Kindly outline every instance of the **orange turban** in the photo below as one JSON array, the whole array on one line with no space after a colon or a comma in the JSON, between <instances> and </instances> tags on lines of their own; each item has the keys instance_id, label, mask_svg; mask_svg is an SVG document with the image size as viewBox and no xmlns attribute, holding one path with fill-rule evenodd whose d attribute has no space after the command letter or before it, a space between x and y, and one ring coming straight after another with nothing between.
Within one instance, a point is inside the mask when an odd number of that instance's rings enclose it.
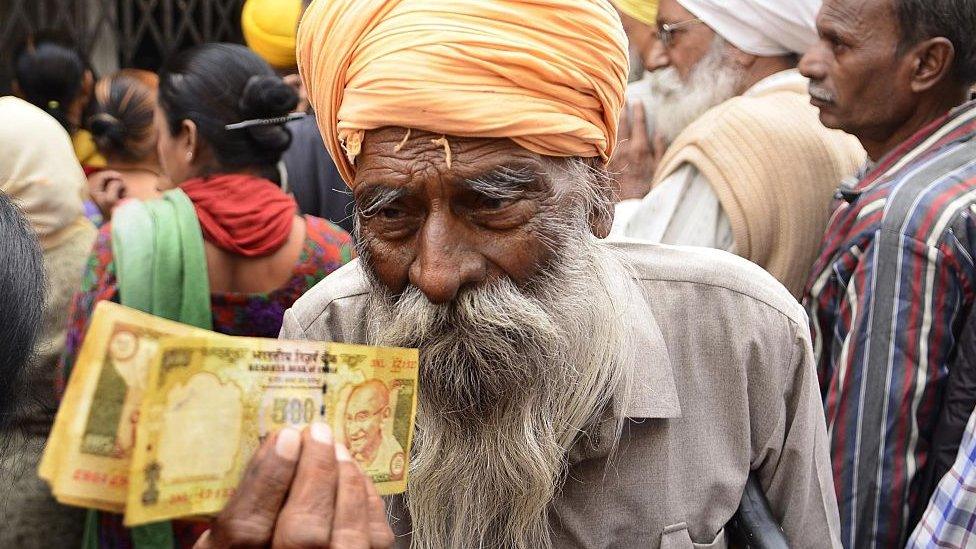
<instances>
[{"instance_id":1,"label":"orange turban","mask_svg":"<svg viewBox=\"0 0 976 549\"><path fill-rule=\"evenodd\" d=\"M624 100L628 70L627 40L616 12L608 0L315 0L305 13L299 29L297 58L321 132L346 182L351 184L364 131L389 126L412 128L450 136L508 138L527 149L543 155L610 158L615 147L619 114Z\"/></svg>"}]
</instances>

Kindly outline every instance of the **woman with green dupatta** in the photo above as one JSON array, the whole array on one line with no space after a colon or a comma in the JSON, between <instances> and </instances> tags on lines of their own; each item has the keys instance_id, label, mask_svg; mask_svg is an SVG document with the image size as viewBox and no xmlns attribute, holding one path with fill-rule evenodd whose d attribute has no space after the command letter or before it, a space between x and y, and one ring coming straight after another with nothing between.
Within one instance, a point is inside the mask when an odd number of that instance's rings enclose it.
<instances>
[{"instance_id":1,"label":"woman with green dupatta","mask_svg":"<svg viewBox=\"0 0 976 549\"><path fill-rule=\"evenodd\" d=\"M92 309L98 300L110 300L166 318L231 335L277 338L284 312L312 286L353 257L352 237L330 222L310 216L298 216L295 200L280 189L277 165L292 137L284 125L299 99L262 59L240 45L206 44L176 56L161 72L156 120L159 158L164 172L176 185L156 201L130 201L116 209L111 223L102 228L91 255L80 293L74 299L63 367L66 379L76 358ZM208 524L174 521L129 530L122 526L121 515L90 512L83 547L150 548L191 547ZM119 436L113 452L131 452L130 437Z\"/></svg>"}]
</instances>

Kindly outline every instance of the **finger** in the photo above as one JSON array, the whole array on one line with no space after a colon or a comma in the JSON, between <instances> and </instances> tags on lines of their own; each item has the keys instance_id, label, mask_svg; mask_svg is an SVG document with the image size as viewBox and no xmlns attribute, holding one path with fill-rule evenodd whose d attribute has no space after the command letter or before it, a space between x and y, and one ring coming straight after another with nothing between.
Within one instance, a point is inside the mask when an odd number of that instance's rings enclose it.
<instances>
[{"instance_id":1,"label":"finger","mask_svg":"<svg viewBox=\"0 0 976 549\"><path fill-rule=\"evenodd\" d=\"M303 448L289 495L279 515L275 528L273 547L325 547L329 544L335 507L336 487L339 475L331 431L325 423L315 423L302 432Z\"/></svg>"},{"instance_id":2,"label":"finger","mask_svg":"<svg viewBox=\"0 0 976 549\"><path fill-rule=\"evenodd\" d=\"M630 110L629 106L625 106L621 111L620 122L618 130L618 135L624 138L630 137L631 129L631 121Z\"/></svg>"},{"instance_id":3,"label":"finger","mask_svg":"<svg viewBox=\"0 0 976 549\"><path fill-rule=\"evenodd\" d=\"M631 131L631 137L635 144L635 148L639 150L645 150L648 146L649 139L647 134L646 115L644 106L642 102L638 102L633 105L633 121Z\"/></svg>"},{"instance_id":4,"label":"finger","mask_svg":"<svg viewBox=\"0 0 976 549\"><path fill-rule=\"evenodd\" d=\"M661 134L655 134L653 141L654 155L655 159L659 162L663 157L667 150L667 144L664 138Z\"/></svg>"},{"instance_id":5,"label":"finger","mask_svg":"<svg viewBox=\"0 0 976 549\"><path fill-rule=\"evenodd\" d=\"M269 437L251 461L242 481L230 501L214 522L209 539L212 547L264 546L271 542L275 521L293 479L301 450L301 435L296 429L286 428L275 436Z\"/></svg>"},{"instance_id":6,"label":"finger","mask_svg":"<svg viewBox=\"0 0 976 549\"><path fill-rule=\"evenodd\" d=\"M97 173L89 178L88 182L88 186L89 194L94 198L100 196L104 194L104 186L105 182L103 178L98 177Z\"/></svg>"},{"instance_id":7,"label":"finger","mask_svg":"<svg viewBox=\"0 0 976 549\"><path fill-rule=\"evenodd\" d=\"M387 519L387 515L384 503L371 479L364 475L363 476L367 494L368 516L370 540L370 545L371 549L385 549L391 547L395 543L395 538Z\"/></svg>"},{"instance_id":8,"label":"finger","mask_svg":"<svg viewBox=\"0 0 976 549\"><path fill-rule=\"evenodd\" d=\"M104 171L96 173L96 181L100 184L98 185L102 190L106 189L110 182L115 181L121 181L122 176L119 172L111 171Z\"/></svg>"},{"instance_id":9,"label":"finger","mask_svg":"<svg viewBox=\"0 0 976 549\"><path fill-rule=\"evenodd\" d=\"M367 494L364 476L343 444L337 444L336 449L337 465L339 471L335 515L331 540L332 547L340 547L344 549L370 549L370 534L368 521Z\"/></svg>"},{"instance_id":10,"label":"finger","mask_svg":"<svg viewBox=\"0 0 976 549\"><path fill-rule=\"evenodd\" d=\"M213 547L211 540L211 531L207 529L193 545L193 549L212 549Z\"/></svg>"},{"instance_id":11,"label":"finger","mask_svg":"<svg viewBox=\"0 0 976 549\"><path fill-rule=\"evenodd\" d=\"M125 188L123 182L117 179L109 180L105 188L105 195L110 201L117 202L121 197Z\"/></svg>"}]
</instances>

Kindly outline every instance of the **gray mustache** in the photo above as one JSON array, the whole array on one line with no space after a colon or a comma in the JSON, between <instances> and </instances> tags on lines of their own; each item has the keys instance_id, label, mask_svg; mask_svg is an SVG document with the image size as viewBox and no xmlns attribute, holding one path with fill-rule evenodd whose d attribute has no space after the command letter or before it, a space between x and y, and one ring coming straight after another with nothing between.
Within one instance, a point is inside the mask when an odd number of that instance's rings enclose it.
<instances>
[{"instance_id":1,"label":"gray mustache","mask_svg":"<svg viewBox=\"0 0 976 549\"><path fill-rule=\"evenodd\" d=\"M820 101L827 102L834 102L834 94L828 90L822 87L817 85L811 84L809 87L809 94L814 98Z\"/></svg>"}]
</instances>

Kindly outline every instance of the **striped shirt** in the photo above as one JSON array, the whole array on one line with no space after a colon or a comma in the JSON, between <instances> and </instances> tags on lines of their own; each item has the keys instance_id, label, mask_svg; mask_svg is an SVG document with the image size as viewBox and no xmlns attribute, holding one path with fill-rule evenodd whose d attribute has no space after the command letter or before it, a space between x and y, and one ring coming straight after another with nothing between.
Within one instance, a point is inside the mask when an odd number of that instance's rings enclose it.
<instances>
[{"instance_id":1,"label":"striped shirt","mask_svg":"<svg viewBox=\"0 0 976 549\"><path fill-rule=\"evenodd\" d=\"M937 488L925 513L907 545L907 549L920 549L934 547L964 549L976 546L976 412L968 422L956 460L951 469L942 479Z\"/></svg>"},{"instance_id":2,"label":"striped shirt","mask_svg":"<svg viewBox=\"0 0 976 549\"><path fill-rule=\"evenodd\" d=\"M919 490L932 433L938 417L944 384L958 336L976 293L976 102L968 103L929 125L889 154L852 185L844 184L838 194L839 204L828 226L821 255L815 264L804 302L810 317L828 429L845 548L901 547L930 498Z\"/></svg>"}]
</instances>

